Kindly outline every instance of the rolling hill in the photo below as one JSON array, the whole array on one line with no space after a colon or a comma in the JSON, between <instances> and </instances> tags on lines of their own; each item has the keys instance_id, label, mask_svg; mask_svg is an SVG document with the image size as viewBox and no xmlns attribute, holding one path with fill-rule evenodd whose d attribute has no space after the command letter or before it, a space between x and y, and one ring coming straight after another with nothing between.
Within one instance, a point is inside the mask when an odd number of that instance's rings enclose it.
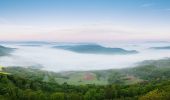
<instances>
[{"instance_id":1,"label":"rolling hill","mask_svg":"<svg viewBox=\"0 0 170 100\"><path fill-rule=\"evenodd\" d=\"M10 48L2 46L0 46L0 56L2 56L9 55L14 49L15 48Z\"/></svg>"},{"instance_id":2,"label":"rolling hill","mask_svg":"<svg viewBox=\"0 0 170 100\"><path fill-rule=\"evenodd\" d=\"M85 44L81 45L71 45L57 46L52 47L55 48L67 50L78 53L82 53L97 54L132 54L139 53L135 50L127 50L120 48L113 48L105 47L95 44Z\"/></svg>"},{"instance_id":3,"label":"rolling hill","mask_svg":"<svg viewBox=\"0 0 170 100\"><path fill-rule=\"evenodd\" d=\"M162 47L151 47L151 49L162 50L170 50L170 46L166 46Z\"/></svg>"},{"instance_id":4,"label":"rolling hill","mask_svg":"<svg viewBox=\"0 0 170 100\"><path fill-rule=\"evenodd\" d=\"M0 75L0 99L5 100L169 100L170 98L170 67L168 59L161 59L163 60L148 61L144 64L131 68L115 70L114 69L110 70L91 71L73 72L65 72L57 73L39 70L39 69L26 68L14 67L7 67L2 69ZM108 81L108 84L97 84L103 81ZM8 73L10 74L3 74Z\"/></svg>"}]
</instances>

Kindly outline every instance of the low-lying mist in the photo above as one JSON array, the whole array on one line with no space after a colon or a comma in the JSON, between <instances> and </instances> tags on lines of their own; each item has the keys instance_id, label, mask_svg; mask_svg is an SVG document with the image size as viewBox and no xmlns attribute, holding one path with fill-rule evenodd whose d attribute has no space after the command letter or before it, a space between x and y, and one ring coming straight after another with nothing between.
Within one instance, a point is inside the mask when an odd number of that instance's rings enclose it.
<instances>
[{"instance_id":1,"label":"low-lying mist","mask_svg":"<svg viewBox=\"0 0 170 100\"><path fill-rule=\"evenodd\" d=\"M47 44L35 46L37 44L30 45L26 44L22 45L14 44L2 44L2 45L7 47L18 48L8 56L4 56L0 57L0 65L7 66L22 66L24 67L29 66L33 66L37 67L38 66L42 67L42 69L52 71L57 71L55 72L62 71L69 71L90 70L95 70L110 69L114 69L130 67L134 67L137 63L142 61L145 60L152 60L161 59L166 57L170 57L170 50L160 50L148 49L152 47L162 46L166 46L170 45L169 43L132 43L134 44L125 43L119 44L110 43L106 44L99 44L108 47L117 47L122 48L128 50L136 50L140 53L135 54L117 55L111 55L113 54L108 55L100 54L87 54L77 53L65 50L53 48L52 47L56 45Z\"/></svg>"}]
</instances>

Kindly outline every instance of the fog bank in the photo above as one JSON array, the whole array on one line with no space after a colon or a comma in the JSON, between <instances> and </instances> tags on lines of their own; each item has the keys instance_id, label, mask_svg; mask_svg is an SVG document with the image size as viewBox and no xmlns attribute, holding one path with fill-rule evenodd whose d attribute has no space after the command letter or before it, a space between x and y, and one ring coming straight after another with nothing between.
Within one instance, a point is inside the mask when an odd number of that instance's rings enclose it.
<instances>
[{"instance_id":1,"label":"fog bank","mask_svg":"<svg viewBox=\"0 0 170 100\"><path fill-rule=\"evenodd\" d=\"M16 51L12 52L10 56L6 56L0 57L0 65L7 66L42 66L44 70L54 71L58 72L59 71L67 71L88 70L92 70L111 69L115 69L122 68L131 67L135 66L136 63L145 60L154 60L161 59L166 57L170 57L170 50L157 50L149 49L150 47L161 46L166 46L170 45L169 43L131 43L133 44L127 43L123 43L119 44L115 43L102 43L99 45L102 45L106 47L117 47L122 48L128 50L136 50L140 53L136 54L120 55L104 55L96 54L85 54L77 53L65 50L57 49L52 48L52 46L57 45L62 45L60 44L52 44L54 45L48 44L41 45L36 46L32 46L27 44L22 45L14 44L3 44L3 46L11 47L13 48L17 48Z\"/></svg>"}]
</instances>

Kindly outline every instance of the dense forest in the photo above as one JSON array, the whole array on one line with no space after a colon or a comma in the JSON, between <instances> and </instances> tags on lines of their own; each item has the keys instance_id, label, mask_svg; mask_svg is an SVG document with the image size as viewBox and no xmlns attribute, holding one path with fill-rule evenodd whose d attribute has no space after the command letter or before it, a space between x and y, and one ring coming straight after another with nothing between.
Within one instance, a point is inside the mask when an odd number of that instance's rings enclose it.
<instances>
[{"instance_id":1,"label":"dense forest","mask_svg":"<svg viewBox=\"0 0 170 100\"><path fill-rule=\"evenodd\" d=\"M86 80L88 81L92 81L93 83L82 84L82 82L75 84L71 84L67 83L70 77L67 77L73 74L78 74L83 72L68 72L58 73L45 71L38 69L31 68L11 67L2 67L0 73L0 99L3 100L169 100L170 98L170 60L168 59L162 59L164 60L152 61L146 61L140 64L139 66L131 68L115 70L95 71L85 72L83 73L92 73L96 76L95 80ZM103 80L103 78L107 78L107 83L103 84L94 84L97 83L101 80ZM59 82L58 78L66 80L61 83ZM68 74L63 76L63 73Z\"/></svg>"}]
</instances>

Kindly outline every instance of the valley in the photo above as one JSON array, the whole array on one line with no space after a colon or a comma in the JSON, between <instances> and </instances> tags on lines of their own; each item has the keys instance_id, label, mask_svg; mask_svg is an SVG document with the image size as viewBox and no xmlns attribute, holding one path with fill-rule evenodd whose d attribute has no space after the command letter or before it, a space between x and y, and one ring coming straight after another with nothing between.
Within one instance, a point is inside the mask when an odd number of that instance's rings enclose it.
<instances>
[{"instance_id":1,"label":"valley","mask_svg":"<svg viewBox=\"0 0 170 100\"><path fill-rule=\"evenodd\" d=\"M8 99L13 98L13 100L29 100L30 97L33 100L66 100L64 99L73 100L92 100L90 99L99 100L107 99L126 100L134 100L138 99L141 100L145 100L148 98L156 98L156 100L168 100L169 96L170 70L170 59L162 59L158 60L147 61L141 62L141 64L135 67L116 70L115 69L109 70L83 71L79 71L57 72L59 73L54 72L46 71L39 69L27 67L23 68L24 67L1 67L0 76L0 88L1 98ZM48 97L45 95L49 95ZM5 89L5 91L2 90Z\"/></svg>"}]
</instances>

